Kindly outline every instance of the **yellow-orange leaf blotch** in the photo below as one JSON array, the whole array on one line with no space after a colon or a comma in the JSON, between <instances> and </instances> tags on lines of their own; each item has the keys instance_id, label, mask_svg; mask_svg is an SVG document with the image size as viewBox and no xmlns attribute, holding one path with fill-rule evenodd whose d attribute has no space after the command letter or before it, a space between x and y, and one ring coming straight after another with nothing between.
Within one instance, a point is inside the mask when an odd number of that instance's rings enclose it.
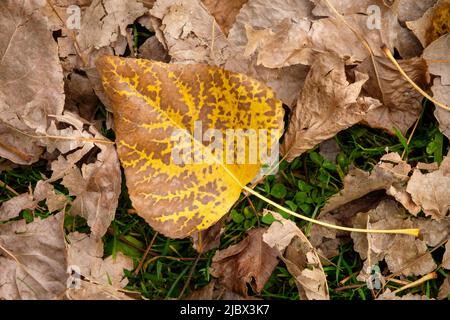
<instances>
[{"instance_id":1,"label":"yellow-orange leaf blotch","mask_svg":"<svg viewBox=\"0 0 450 320\"><path fill-rule=\"evenodd\" d=\"M118 154L125 172L129 194L135 209L153 228L169 237L177 238L186 237L195 231L208 228L226 214L238 198L243 187L254 179L261 168L261 160L249 165L224 162L226 152L221 153L209 146L213 141L195 135L194 130L200 124L204 135L210 129L215 129L225 134L228 129L235 129L278 132L276 138L267 140L268 148L282 134L283 114L282 103L276 99L272 90L262 83L244 75L205 65L195 64L188 65L168 64L147 60L105 56L98 60L97 67L101 75L104 88L113 108ZM173 150L193 144L193 160L200 150L206 161L173 161ZM189 141L172 139L180 129L187 130ZM236 155L242 146L236 143ZM249 147L249 139L245 139L245 147ZM246 157L252 156L246 148Z\"/></svg>"}]
</instances>

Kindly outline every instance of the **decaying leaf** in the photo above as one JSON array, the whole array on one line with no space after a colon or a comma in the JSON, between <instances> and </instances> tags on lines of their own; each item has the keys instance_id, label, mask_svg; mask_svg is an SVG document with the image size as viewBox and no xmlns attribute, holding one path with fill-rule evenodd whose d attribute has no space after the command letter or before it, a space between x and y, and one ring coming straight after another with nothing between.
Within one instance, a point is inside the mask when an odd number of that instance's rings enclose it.
<instances>
[{"instance_id":1,"label":"decaying leaf","mask_svg":"<svg viewBox=\"0 0 450 320\"><path fill-rule=\"evenodd\" d=\"M420 115L422 108L422 95L415 90L401 75L398 71L387 58L377 58L375 60L376 72L374 69L374 65L371 59L366 59L355 69L370 76L369 79L365 82L362 90L362 94L376 99L380 101L382 106L370 111L364 118L363 122L374 128L381 128L393 134L396 127L404 136L407 131L414 123ZM421 88L426 89L429 82L429 76L427 72L427 66L424 60L420 58L415 58L406 60L400 60L399 64L409 77Z\"/></svg>"},{"instance_id":2,"label":"decaying leaf","mask_svg":"<svg viewBox=\"0 0 450 320\"><path fill-rule=\"evenodd\" d=\"M2 31L0 39L0 156L19 164L30 164L37 161L43 150L44 144L37 139L33 139L26 135L40 135L45 133L50 122L49 115L57 115L62 113L64 104L63 77L61 65L59 64L58 49L47 26L47 19L40 14L38 1L29 0L23 1L18 5L17 1L7 0L0 2L0 27Z\"/></svg>"},{"instance_id":3,"label":"decaying leaf","mask_svg":"<svg viewBox=\"0 0 450 320\"><path fill-rule=\"evenodd\" d=\"M438 297L436 298L441 299L447 299L450 295L450 276L447 276L441 286L439 290Z\"/></svg>"},{"instance_id":4,"label":"decaying leaf","mask_svg":"<svg viewBox=\"0 0 450 320\"><path fill-rule=\"evenodd\" d=\"M426 295L421 295L413 294L409 293L402 296L398 296L394 293L388 288L382 294L378 296L377 300L429 300Z\"/></svg>"},{"instance_id":5,"label":"decaying leaf","mask_svg":"<svg viewBox=\"0 0 450 320\"><path fill-rule=\"evenodd\" d=\"M448 187L450 183L450 157L446 156L442 162L438 170L428 173L423 174L420 170L415 169L408 183L406 190L411 196L414 203L418 206L420 206L426 215L439 220L448 216L450 208L450 190Z\"/></svg>"},{"instance_id":6,"label":"decaying leaf","mask_svg":"<svg viewBox=\"0 0 450 320\"><path fill-rule=\"evenodd\" d=\"M286 265L288 270L294 278L299 292L300 298L306 300L329 300L328 287L325 274L322 267L319 256L302 231L298 228L296 224L290 220L285 219L276 212L268 211L276 220L271 225L267 231L263 236L263 240L271 247L277 249L280 257Z\"/></svg>"},{"instance_id":7,"label":"decaying leaf","mask_svg":"<svg viewBox=\"0 0 450 320\"><path fill-rule=\"evenodd\" d=\"M220 26L225 35L228 35L229 30L234 23L236 16L241 8L248 0L233 0L229 1L211 0L202 0L203 4L207 7L208 11L213 15L216 21Z\"/></svg>"},{"instance_id":8,"label":"decaying leaf","mask_svg":"<svg viewBox=\"0 0 450 320\"><path fill-rule=\"evenodd\" d=\"M448 21L450 17L450 0L438 0L434 6L427 9L423 16L418 19L414 21L407 21L406 24L414 33L421 43L424 48L428 46L432 42L437 39L444 34L448 33L449 29Z\"/></svg>"},{"instance_id":9,"label":"decaying leaf","mask_svg":"<svg viewBox=\"0 0 450 320\"><path fill-rule=\"evenodd\" d=\"M448 61L450 58L450 35L447 34L438 39L433 42L424 50L423 55L424 59L426 60L429 67L429 72L434 75L438 76L434 80L432 88L433 97L438 101L448 106L450 105L450 67ZM440 131L450 139L450 111L437 107L433 113L440 124Z\"/></svg>"},{"instance_id":10,"label":"decaying leaf","mask_svg":"<svg viewBox=\"0 0 450 320\"><path fill-rule=\"evenodd\" d=\"M445 252L442 261L442 267L450 270L450 241L447 241L445 248Z\"/></svg>"},{"instance_id":11,"label":"decaying leaf","mask_svg":"<svg viewBox=\"0 0 450 320\"><path fill-rule=\"evenodd\" d=\"M66 272L67 259L63 228L64 213L60 213L42 220L35 218L34 222L28 224L23 220L0 224L0 299L54 299L61 298L66 289L66 280L68 276Z\"/></svg>"},{"instance_id":12,"label":"decaying leaf","mask_svg":"<svg viewBox=\"0 0 450 320\"><path fill-rule=\"evenodd\" d=\"M222 218L208 229L194 232L191 236L194 248L197 252L201 253L206 252L219 247L220 243L220 237L224 230L224 218Z\"/></svg>"},{"instance_id":13,"label":"decaying leaf","mask_svg":"<svg viewBox=\"0 0 450 320\"><path fill-rule=\"evenodd\" d=\"M263 288L278 263L278 251L266 244L263 240L263 236L268 230L263 228L249 230L247 237L240 242L223 250L217 251L213 258L210 273L215 277L219 278L219 282L228 289L243 296L248 296L247 285L251 286L253 291L259 293Z\"/></svg>"},{"instance_id":14,"label":"decaying leaf","mask_svg":"<svg viewBox=\"0 0 450 320\"><path fill-rule=\"evenodd\" d=\"M219 130L222 138L227 129L264 130L279 138L282 128L283 109L271 90L263 84L244 75L205 65L190 65L166 64L146 60L105 57L98 64L106 92L112 102L119 157L124 168L130 197L137 212L159 232L171 237L186 237L196 230L207 229L222 217L237 200L243 186L250 182L259 172L263 159L259 159L253 164L246 159L245 164L239 164L233 159L226 158L229 152L234 157L237 153L210 146L211 138L204 141L202 133L209 129ZM245 139L245 152L247 158L249 150L249 139ZM203 130L200 137L194 131L199 125ZM270 151L273 139L268 137L267 142Z\"/></svg>"},{"instance_id":15,"label":"decaying leaf","mask_svg":"<svg viewBox=\"0 0 450 320\"><path fill-rule=\"evenodd\" d=\"M426 244L423 240L417 239L408 235L368 234L351 233L355 249L363 259L367 259L366 264L370 263L367 267L375 264L384 259L389 269L393 273L400 273L406 275L423 275L432 272L437 266L427 248ZM367 227L374 229L392 229L409 228L413 227L412 217L408 218L403 207L391 200L386 200L381 202L376 208L366 213L361 213L357 214L354 220L354 227L361 228Z\"/></svg>"},{"instance_id":16,"label":"decaying leaf","mask_svg":"<svg viewBox=\"0 0 450 320\"><path fill-rule=\"evenodd\" d=\"M323 141L332 137L337 133L361 121L369 110L380 106L374 99L358 98L363 85L368 79L367 75L357 72L354 83L349 83L345 74L344 61L334 55L324 54L318 57L312 65L296 106L293 112L281 151L286 157L286 161L291 161L296 157Z\"/></svg>"},{"instance_id":17,"label":"decaying leaf","mask_svg":"<svg viewBox=\"0 0 450 320\"><path fill-rule=\"evenodd\" d=\"M125 277L123 269L131 270L133 267L133 261L119 252L115 259L111 256L103 260L103 242L94 236L76 232L68 235L69 244L68 249L68 263L74 271L80 272L79 276L84 276L78 284L80 287L69 288L66 293L67 297L74 300L87 299L92 300L115 299L131 299L120 290L127 285L128 281Z\"/></svg>"}]
</instances>

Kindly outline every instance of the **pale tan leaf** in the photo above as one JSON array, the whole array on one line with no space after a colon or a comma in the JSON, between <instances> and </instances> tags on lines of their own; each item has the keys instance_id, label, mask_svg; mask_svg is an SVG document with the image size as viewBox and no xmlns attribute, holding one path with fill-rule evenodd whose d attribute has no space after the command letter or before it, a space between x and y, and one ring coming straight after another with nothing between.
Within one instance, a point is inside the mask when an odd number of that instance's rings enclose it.
<instances>
[{"instance_id":1,"label":"pale tan leaf","mask_svg":"<svg viewBox=\"0 0 450 320\"><path fill-rule=\"evenodd\" d=\"M275 220L263 236L263 240L271 247L277 249L280 257L286 265L288 270L295 280L299 293L301 299L310 300L328 300L329 296L326 276L323 270L318 254L306 237L293 221L283 218L280 214L267 210L265 214L271 213Z\"/></svg>"},{"instance_id":2,"label":"pale tan leaf","mask_svg":"<svg viewBox=\"0 0 450 320\"><path fill-rule=\"evenodd\" d=\"M32 0L20 1L5 0L0 2L0 27L2 31L0 39L0 155L18 164L30 164L37 161L43 150L41 143L13 129L17 129L28 134L44 133L49 123L48 115L54 115L61 114L64 104L63 81L62 69L59 63L57 46L50 32L47 28L47 20L38 12L41 2Z\"/></svg>"},{"instance_id":3,"label":"pale tan leaf","mask_svg":"<svg viewBox=\"0 0 450 320\"><path fill-rule=\"evenodd\" d=\"M447 276L444 280L440 288L439 287L438 299L442 300L447 299L450 295L450 276Z\"/></svg>"},{"instance_id":4,"label":"pale tan leaf","mask_svg":"<svg viewBox=\"0 0 450 320\"><path fill-rule=\"evenodd\" d=\"M239 11L242 7L248 0L230 0L226 1L214 0L202 0L203 4L207 7L208 11L212 14L217 22L220 26L225 35L227 35L231 27L234 23L237 15Z\"/></svg>"},{"instance_id":5,"label":"pale tan leaf","mask_svg":"<svg viewBox=\"0 0 450 320\"><path fill-rule=\"evenodd\" d=\"M340 58L326 53L317 58L313 64L306 80L296 107L293 112L281 151L286 156L286 160L290 161L321 142L332 137L340 131L349 127L361 121L370 108L375 107L370 99L358 98L363 85L369 77L360 73L355 74L356 79L355 83L349 83L345 74L344 63Z\"/></svg>"},{"instance_id":6,"label":"pale tan leaf","mask_svg":"<svg viewBox=\"0 0 450 320\"><path fill-rule=\"evenodd\" d=\"M445 252L442 261L442 267L450 270L450 241L447 241L445 248Z\"/></svg>"},{"instance_id":7,"label":"pale tan leaf","mask_svg":"<svg viewBox=\"0 0 450 320\"><path fill-rule=\"evenodd\" d=\"M0 299L56 299L62 296L66 288L66 280L68 276L66 272L67 260L63 228L64 213L60 213L42 220L36 217L34 222L27 224L24 220L16 221L0 225L0 271Z\"/></svg>"},{"instance_id":8,"label":"pale tan leaf","mask_svg":"<svg viewBox=\"0 0 450 320\"><path fill-rule=\"evenodd\" d=\"M37 206L35 202L32 195L28 193L23 193L8 200L3 202L0 207L0 221L8 220L14 218L18 216L22 210L27 209L33 209Z\"/></svg>"}]
</instances>

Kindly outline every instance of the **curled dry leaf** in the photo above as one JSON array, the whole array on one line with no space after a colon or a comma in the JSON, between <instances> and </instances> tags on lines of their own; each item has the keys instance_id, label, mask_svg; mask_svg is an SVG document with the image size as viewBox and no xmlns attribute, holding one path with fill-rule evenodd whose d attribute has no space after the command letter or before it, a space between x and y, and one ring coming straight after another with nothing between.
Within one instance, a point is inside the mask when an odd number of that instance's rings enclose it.
<instances>
[{"instance_id":1,"label":"curled dry leaf","mask_svg":"<svg viewBox=\"0 0 450 320\"><path fill-rule=\"evenodd\" d=\"M406 190L411 196L412 200L416 205L421 207L423 211L426 215L438 220L448 217L450 208L450 190L448 187L450 183L450 156L445 157L438 170L428 173L423 174L420 170L415 169L408 183Z\"/></svg>"},{"instance_id":2,"label":"curled dry leaf","mask_svg":"<svg viewBox=\"0 0 450 320\"><path fill-rule=\"evenodd\" d=\"M38 1L30 0L23 1L19 4L12 0L6 0L0 2L0 26L2 30L0 37L0 107L0 156L19 164L30 164L38 160L43 150L44 143L27 135L36 135L45 133L50 121L48 115L56 115L61 114L64 106L63 75L58 56L58 49L47 26L47 20L38 12L39 5Z\"/></svg>"},{"instance_id":3,"label":"curled dry leaf","mask_svg":"<svg viewBox=\"0 0 450 320\"><path fill-rule=\"evenodd\" d=\"M370 234L365 234L351 233L355 249L363 259L367 259L365 263L367 267L362 270L364 270L384 259L389 269L393 273L400 273L406 276L413 275L423 275L432 272L437 266L427 248L425 241L406 235ZM403 207L391 200L384 200L375 208L366 213L358 213L353 221L354 227L361 228L368 227L372 229L388 229L413 228L413 217L408 217Z\"/></svg>"},{"instance_id":4,"label":"curled dry leaf","mask_svg":"<svg viewBox=\"0 0 450 320\"><path fill-rule=\"evenodd\" d=\"M0 207L0 221L5 221L17 217L23 209L29 209L33 210L36 206L33 196L29 193L23 193L3 202Z\"/></svg>"},{"instance_id":5,"label":"curled dry leaf","mask_svg":"<svg viewBox=\"0 0 450 320\"><path fill-rule=\"evenodd\" d=\"M328 287L325 274L322 267L319 256L314 248L303 233L293 221L285 219L276 212L266 211L274 216L275 220L263 236L263 240L271 247L277 249L280 257L286 265L288 270L295 280L299 293L300 298L306 300L329 300Z\"/></svg>"},{"instance_id":6,"label":"curled dry leaf","mask_svg":"<svg viewBox=\"0 0 450 320\"><path fill-rule=\"evenodd\" d=\"M211 275L218 278L221 285L234 292L244 296L248 296L247 285L250 285L253 291L257 293L261 292L265 284L269 279L278 262L276 249L272 248L263 241L263 236L268 229L262 228L249 230L247 237L240 242L225 249L217 251L213 257L210 271Z\"/></svg>"},{"instance_id":7,"label":"curled dry leaf","mask_svg":"<svg viewBox=\"0 0 450 320\"><path fill-rule=\"evenodd\" d=\"M248 0L232 0L228 1L212 0L202 0L203 4L207 7L208 11L213 15L216 21L220 26L224 34L227 35L230 29L235 22L236 16L242 7Z\"/></svg>"},{"instance_id":8,"label":"curled dry leaf","mask_svg":"<svg viewBox=\"0 0 450 320\"><path fill-rule=\"evenodd\" d=\"M200 64L195 65L165 64L147 60L105 57L99 61L98 67L103 79L105 90L112 102L119 157L124 168L130 197L137 212L158 231L170 237L180 238L188 236L194 231L207 229L225 215L240 195L242 187L251 181L259 173L263 159L257 159L255 164L249 161L244 165L228 160L222 147L218 148L193 130L201 124L201 130L215 129L216 133L220 131L220 140L227 129L265 130L274 137L266 139L270 151L273 140L277 142L282 130L283 108L271 90L261 83L247 76ZM245 156L248 161L249 139L245 139ZM200 156L205 161L192 161ZM232 155L237 155L236 145L235 150Z\"/></svg>"},{"instance_id":9,"label":"curled dry leaf","mask_svg":"<svg viewBox=\"0 0 450 320\"><path fill-rule=\"evenodd\" d=\"M381 102L382 106L370 111L364 118L363 122L374 128L381 128L393 134L396 127L405 136L407 131L414 123L420 115L422 108L422 95L415 90L404 78L388 59L376 57L375 60L376 72L372 59L366 59L355 69L368 75L369 79L365 82L362 90L362 94L376 99ZM399 64L409 77L421 88L426 89L429 82L429 78L426 62L420 58L415 58L406 60L400 60Z\"/></svg>"},{"instance_id":10,"label":"curled dry leaf","mask_svg":"<svg viewBox=\"0 0 450 320\"><path fill-rule=\"evenodd\" d=\"M345 74L344 61L332 54L322 54L316 60L311 67L290 122L281 151L286 156L286 160L290 161L321 142L332 137L340 131L360 122L369 110L380 105L369 98L358 98L363 85L368 79L367 75L357 72L354 83L349 83Z\"/></svg>"},{"instance_id":11,"label":"curled dry leaf","mask_svg":"<svg viewBox=\"0 0 450 320\"><path fill-rule=\"evenodd\" d=\"M79 270L80 274L85 278L79 281L80 288L69 288L66 293L69 299L79 300L92 299L96 300L113 299L131 299L120 290L127 285L128 281L124 274L124 269L131 270L133 267L133 261L119 252L115 259L111 256L103 260L103 243L100 238L81 233L76 232L68 235L69 244L68 249L68 263L72 270Z\"/></svg>"},{"instance_id":12,"label":"curled dry leaf","mask_svg":"<svg viewBox=\"0 0 450 320\"><path fill-rule=\"evenodd\" d=\"M425 48L432 42L448 32L449 30L448 22L449 18L450 2L449 0L438 0L435 5L427 9L423 16L416 20L412 21L407 21L406 24L408 28L412 30L421 43L424 48Z\"/></svg>"},{"instance_id":13,"label":"curled dry leaf","mask_svg":"<svg viewBox=\"0 0 450 320\"><path fill-rule=\"evenodd\" d=\"M438 76L434 80L432 88L433 97L438 101L450 107L450 65L447 60L450 60L450 35L447 34L431 43L423 52L423 57L427 62L431 74ZM437 107L433 113L439 122L441 132L449 138L450 138L450 111Z\"/></svg>"},{"instance_id":14,"label":"curled dry leaf","mask_svg":"<svg viewBox=\"0 0 450 320\"><path fill-rule=\"evenodd\" d=\"M66 288L66 281L68 276L66 272L67 260L63 228L64 212L42 220L36 218L32 223L26 224L25 220L15 221L0 225L0 299L56 299L62 297Z\"/></svg>"},{"instance_id":15,"label":"curled dry leaf","mask_svg":"<svg viewBox=\"0 0 450 320\"><path fill-rule=\"evenodd\" d=\"M450 295L450 276L447 276L444 280L439 290L438 296L437 298L442 300L444 299L448 299L448 298Z\"/></svg>"}]
</instances>

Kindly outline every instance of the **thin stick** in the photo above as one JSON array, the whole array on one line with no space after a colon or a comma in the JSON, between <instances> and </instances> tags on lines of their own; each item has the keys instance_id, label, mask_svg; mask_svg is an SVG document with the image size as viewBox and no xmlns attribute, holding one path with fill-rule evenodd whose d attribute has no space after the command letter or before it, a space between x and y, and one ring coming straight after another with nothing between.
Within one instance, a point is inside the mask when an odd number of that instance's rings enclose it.
<instances>
[{"instance_id":1,"label":"thin stick","mask_svg":"<svg viewBox=\"0 0 450 320\"><path fill-rule=\"evenodd\" d=\"M383 46L383 51L389 59L394 65L403 77L410 83L413 88L426 98L432 102L437 106L443 109L450 111L450 107L436 100L419 87L406 73L399 64L390 51L386 46Z\"/></svg>"},{"instance_id":2,"label":"thin stick","mask_svg":"<svg viewBox=\"0 0 450 320\"><path fill-rule=\"evenodd\" d=\"M407 289L418 286L419 285L427 281L438 278L436 272L432 272L428 274L419 279L404 286L392 292L395 294Z\"/></svg>"},{"instance_id":3,"label":"thin stick","mask_svg":"<svg viewBox=\"0 0 450 320\"><path fill-rule=\"evenodd\" d=\"M184 293L188 286L192 277L193 273L195 270L197 264L200 258L201 254L202 253L199 253L196 258L191 268L186 281L179 295L178 299L181 299L184 294Z\"/></svg>"},{"instance_id":4,"label":"thin stick","mask_svg":"<svg viewBox=\"0 0 450 320\"><path fill-rule=\"evenodd\" d=\"M0 180L0 187L2 187L6 189L10 192L14 194L16 196L20 195L19 194L18 192L4 182Z\"/></svg>"},{"instance_id":5,"label":"thin stick","mask_svg":"<svg viewBox=\"0 0 450 320\"><path fill-rule=\"evenodd\" d=\"M158 235L158 232L156 232L152 238L149 245L148 246L137 267L135 271L134 270L134 275L137 276L142 268L143 265L154 243Z\"/></svg>"}]
</instances>

